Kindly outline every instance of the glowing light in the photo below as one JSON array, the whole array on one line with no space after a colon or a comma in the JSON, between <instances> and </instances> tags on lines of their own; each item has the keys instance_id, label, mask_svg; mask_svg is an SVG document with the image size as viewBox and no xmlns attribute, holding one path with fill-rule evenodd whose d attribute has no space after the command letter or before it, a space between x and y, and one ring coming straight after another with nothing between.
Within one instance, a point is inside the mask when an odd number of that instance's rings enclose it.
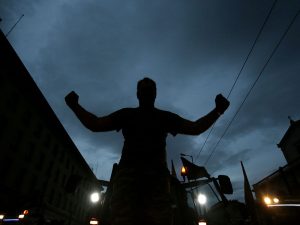
<instances>
[{"instance_id":1,"label":"glowing light","mask_svg":"<svg viewBox=\"0 0 300 225\"><path fill-rule=\"evenodd\" d=\"M203 205L206 204L207 200L207 197L203 194L200 193L198 196L197 201L198 199L199 204Z\"/></svg>"},{"instance_id":2,"label":"glowing light","mask_svg":"<svg viewBox=\"0 0 300 225\"><path fill-rule=\"evenodd\" d=\"M4 222L15 222L19 221L19 219L3 219Z\"/></svg>"},{"instance_id":3,"label":"glowing light","mask_svg":"<svg viewBox=\"0 0 300 225\"><path fill-rule=\"evenodd\" d=\"M270 198L268 197L264 197L264 201L266 205L270 205L272 202Z\"/></svg>"},{"instance_id":4,"label":"glowing light","mask_svg":"<svg viewBox=\"0 0 300 225\"><path fill-rule=\"evenodd\" d=\"M0 220L2 220L4 217L5 216L1 214L0 216Z\"/></svg>"},{"instance_id":5,"label":"glowing light","mask_svg":"<svg viewBox=\"0 0 300 225\"><path fill-rule=\"evenodd\" d=\"M279 199L277 198L273 198L273 202L276 204L279 203Z\"/></svg>"},{"instance_id":6,"label":"glowing light","mask_svg":"<svg viewBox=\"0 0 300 225\"><path fill-rule=\"evenodd\" d=\"M184 175L186 175L187 171L185 167L183 165L181 169L181 173L182 177Z\"/></svg>"},{"instance_id":7,"label":"glowing light","mask_svg":"<svg viewBox=\"0 0 300 225\"><path fill-rule=\"evenodd\" d=\"M26 216L24 214L20 214L18 217L20 219L22 219Z\"/></svg>"},{"instance_id":8,"label":"glowing light","mask_svg":"<svg viewBox=\"0 0 300 225\"><path fill-rule=\"evenodd\" d=\"M271 204L269 205L267 206L269 207L300 207L300 204Z\"/></svg>"},{"instance_id":9,"label":"glowing light","mask_svg":"<svg viewBox=\"0 0 300 225\"><path fill-rule=\"evenodd\" d=\"M24 215L28 215L29 211L28 210L24 210L23 213Z\"/></svg>"},{"instance_id":10,"label":"glowing light","mask_svg":"<svg viewBox=\"0 0 300 225\"><path fill-rule=\"evenodd\" d=\"M93 225L97 225L98 223L99 222L95 219L93 217L90 221L90 224Z\"/></svg>"},{"instance_id":11,"label":"glowing light","mask_svg":"<svg viewBox=\"0 0 300 225\"><path fill-rule=\"evenodd\" d=\"M198 225L205 225L208 224L204 221L200 221L199 220Z\"/></svg>"},{"instance_id":12,"label":"glowing light","mask_svg":"<svg viewBox=\"0 0 300 225\"><path fill-rule=\"evenodd\" d=\"M100 196L98 192L93 192L95 193L92 193L90 197L91 201L91 202L96 203L99 201L100 197Z\"/></svg>"}]
</instances>

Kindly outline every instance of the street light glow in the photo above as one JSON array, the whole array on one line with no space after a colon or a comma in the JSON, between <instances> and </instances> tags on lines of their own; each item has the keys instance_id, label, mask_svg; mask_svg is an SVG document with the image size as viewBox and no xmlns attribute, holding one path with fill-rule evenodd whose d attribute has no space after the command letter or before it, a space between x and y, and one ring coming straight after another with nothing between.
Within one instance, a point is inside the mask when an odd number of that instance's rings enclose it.
<instances>
[{"instance_id":1,"label":"street light glow","mask_svg":"<svg viewBox=\"0 0 300 225\"><path fill-rule=\"evenodd\" d=\"M208 224L204 221L200 221L199 220L198 225L206 225Z\"/></svg>"},{"instance_id":2,"label":"street light glow","mask_svg":"<svg viewBox=\"0 0 300 225\"><path fill-rule=\"evenodd\" d=\"M183 165L181 169L181 174L182 176L186 175L187 172L185 167Z\"/></svg>"},{"instance_id":3,"label":"street light glow","mask_svg":"<svg viewBox=\"0 0 300 225\"><path fill-rule=\"evenodd\" d=\"M26 216L24 214L20 214L18 217L20 219L22 219Z\"/></svg>"},{"instance_id":4,"label":"street light glow","mask_svg":"<svg viewBox=\"0 0 300 225\"><path fill-rule=\"evenodd\" d=\"M264 197L264 201L266 205L270 205L272 202L270 198L271 197Z\"/></svg>"},{"instance_id":5,"label":"street light glow","mask_svg":"<svg viewBox=\"0 0 300 225\"><path fill-rule=\"evenodd\" d=\"M275 204L279 203L279 199L275 197L274 199L273 197L273 201Z\"/></svg>"},{"instance_id":6,"label":"street light glow","mask_svg":"<svg viewBox=\"0 0 300 225\"><path fill-rule=\"evenodd\" d=\"M93 217L90 221L90 224L93 225L97 225L98 224L98 220L97 220L94 218Z\"/></svg>"},{"instance_id":7,"label":"street light glow","mask_svg":"<svg viewBox=\"0 0 300 225\"><path fill-rule=\"evenodd\" d=\"M100 196L98 192L95 192L91 194L90 198L92 203L97 203L99 201L100 197Z\"/></svg>"},{"instance_id":8,"label":"street light glow","mask_svg":"<svg viewBox=\"0 0 300 225\"><path fill-rule=\"evenodd\" d=\"M5 216L1 214L0 216L0 220L2 220L4 217Z\"/></svg>"},{"instance_id":9,"label":"street light glow","mask_svg":"<svg viewBox=\"0 0 300 225\"><path fill-rule=\"evenodd\" d=\"M207 197L203 194L200 193L198 196L198 201L200 205L202 205L206 204L207 200Z\"/></svg>"}]
</instances>

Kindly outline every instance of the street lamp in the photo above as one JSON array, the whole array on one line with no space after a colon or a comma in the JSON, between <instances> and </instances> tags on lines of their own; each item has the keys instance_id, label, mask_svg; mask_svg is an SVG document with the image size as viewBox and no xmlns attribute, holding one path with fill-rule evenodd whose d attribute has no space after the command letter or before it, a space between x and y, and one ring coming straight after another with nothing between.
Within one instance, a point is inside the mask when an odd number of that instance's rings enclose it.
<instances>
[{"instance_id":1,"label":"street lamp","mask_svg":"<svg viewBox=\"0 0 300 225\"><path fill-rule=\"evenodd\" d=\"M207 199L206 195L205 195L201 193L200 192L197 199L200 205L205 205L207 201Z\"/></svg>"},{"instance_id":2,"label":"street lamp","mask_svg":"<svg viewBox=\"0 0 300 225\"><path fill-rule=\"evenodd\" d=\"M272 198L268 196L265 196L263 200L264 200L264 203L268 206L272 204L278 204L280 202L279 198L275 197L272 197Z\"/></svg>"},{"instance_id":3,"label":"street lamp","mask_svg":"<svg viewBox=\"0 0 300 225\"><path fill-rule=\"evenodd\" d=\"M181 171L181 176L186 176L187 172L187 171L186 167L182 166Z\"/></svg>"},{"instance_id":4,"label":"street lamp","mask_svg":"<svg viewBox=\"0 0 300 225\"><path fill-rule=\"evenodd\" d=\"M273 197L273 202L276 204L280 203L279 202L279 200L276 196L274 199Z\"/></svg>"},{"instance_id":5,"label":"street lamp","mask_svg":"<svg viewBox=\"0 0 300 225\"><path fill-rule=\"evenodd\" d=\"M206 221L204 220L200 220L198 223L198 225L207 225Z\"/></svg>"},{"instance_id":6,"label":"street lamp","mask_svg":"<svg viewBox=\"0 0 300 225\"><path fill-rule=\"evenodd\" d=\"M270 205L272 202L270 197L266 196L265 198L264 196L264 201L266 205Z\"/></svg>"},{"instance_id":7,"label":"street lamp","mask_svg":"<svg viewBox=\"0 0 300 225\"><path fill-rule=\"evenodd\" d=\"M90 223L92 225L98 225L98 220L95 218L91 218Z\"/></svg>"},{"instance_id":8,"label":"street lamp","mask_svg":"<svg viewBox=\"0 0 300 225\"><path fill-rule=\"evenodd\" d=\"M26 216L24 214L20 214L18 217L20 219L22 219Z\"/></svg>"},{"instance_id":9,"label":"street lamp","mask_svg":"<svg viewBox=\"0 0 300 225\"><path fill-rule=\"evenodd\" d=\"M92 203L97 203L99 201L100 197L99 193L97 192L95 192L90 195L90 199Z\"/></svg>"}]
</instances>

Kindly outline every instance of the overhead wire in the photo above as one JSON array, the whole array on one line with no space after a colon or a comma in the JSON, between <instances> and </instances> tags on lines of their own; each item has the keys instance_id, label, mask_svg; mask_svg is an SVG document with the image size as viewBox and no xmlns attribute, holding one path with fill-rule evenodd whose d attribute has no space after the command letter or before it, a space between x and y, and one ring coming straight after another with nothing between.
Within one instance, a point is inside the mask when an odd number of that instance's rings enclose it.
<instances>
[{"instance_id":1,"label":"overhead wire","mask_svg":"<svg viewBox=\"0 0 300 225\"><path fill-rule=\"evenodd\" d=\"M263 73L265 69L276 52L283 40L286 36L288 32L296 20L300 13L300 11L299 9L284 32L280 39L271 53L268 59L262 68L258 76L247 93L244 99L240 105L238 109L229 123L224 131L216 144L212 150L209 156L205 162L204 165L206 165L213 155L216 150L218 145L221 141L225 135L231 125L247 99L257 82Z\"/></svg>"},{"instance_id":2,"label":"overhead wire","mask_svg":"<svg viewBox=\"0 0 300 225\"><path fill-rule=\"evenodd\" d=\"M238 73L232 86L230 90L228 96L227 94L227 99L229 98L244 68L250 56L253 51L256 44L267 22L278 0L275 0L272 5L257 35L243 63L241 68ZM207 136L196 157L196 161L197 160L204 148L214 128L216 123L214 123L210 129L210 130Z\"/></svg>"}]
</instances>

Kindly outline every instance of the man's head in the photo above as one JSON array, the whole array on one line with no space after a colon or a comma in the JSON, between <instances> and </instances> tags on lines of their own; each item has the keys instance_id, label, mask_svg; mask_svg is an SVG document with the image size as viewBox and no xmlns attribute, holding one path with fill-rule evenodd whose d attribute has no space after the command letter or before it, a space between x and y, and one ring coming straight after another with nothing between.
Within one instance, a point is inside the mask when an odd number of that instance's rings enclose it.
<instances>
[{"instance_id":1,"label":"man's head","mask_svg":"<svg viewBox=\"0 0 300 225\"><path fill-rule=\"evenodd\" d=\"M147 77L146 77L143 79L138 81L137 88L137 97L139 101L141 107L154 107L154 104L156 96L156 83L151 79Z\"/></svg>"}]
</instances>

